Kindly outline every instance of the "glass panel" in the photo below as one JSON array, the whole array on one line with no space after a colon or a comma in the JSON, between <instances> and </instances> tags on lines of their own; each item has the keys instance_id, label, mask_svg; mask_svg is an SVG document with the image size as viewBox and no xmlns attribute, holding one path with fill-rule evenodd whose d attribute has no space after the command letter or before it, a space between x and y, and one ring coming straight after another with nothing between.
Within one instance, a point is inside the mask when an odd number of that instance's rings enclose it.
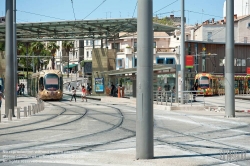
<instances>
[{"instance_id":1,"label":"glass panel","mask_svg":"<svg viewBox=\"0 0 250 166\"><path fill-rule=\"evenodd\" d=\"M235 84L235 88L238 88L238 81L234 81Z\"/></svg>"},{"instance_id":2,"label":"glass panel","mask_svg":"<svg viewBox=\"0 0 250 166\"><path fill-rule=\"evenodd\" d=\"M164 64L164 59L157 59L157 64Z\"/></svg>"},{"instance_id":3,"label":"glass panel","mask_svg":"<svg viewBox=\"0 0 250 166\"><path fill-rule=\"evenodd\" d=\"M55 74L47 74L45 77L45 89L51 91L58 90L59 88L59 79L57 75Z\"/></svg>"},{"instance_id":4,"label":"glass panel","mask_svg":"<svg viewBox=\"0 0 250 166\"><path fill-rule=\"evenodd\" d=\"M202 76L199 80L198 86L199 84L200 88L204 89L205 88L209 88L209 78L205 76Z\"/></svg>"}]
</instances>

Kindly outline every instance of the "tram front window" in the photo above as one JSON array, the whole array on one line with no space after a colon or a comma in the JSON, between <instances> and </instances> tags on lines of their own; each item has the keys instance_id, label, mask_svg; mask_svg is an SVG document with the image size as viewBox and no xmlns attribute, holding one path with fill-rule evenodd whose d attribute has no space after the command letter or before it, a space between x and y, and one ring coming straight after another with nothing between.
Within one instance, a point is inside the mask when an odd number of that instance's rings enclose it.
<instances>
[{"instance_id":1,"label":"tram front window","mask_svg":"<svg viewBox=\"0 0 250 166\"><path fill-rule=\"evenodd\" d=\"M198 84L200 88L204 89L209 88L209 78L205 76L201 76L203 77L200 77L199 82Z\"/></svg>"},{"instance_id":2,"label":"tram front window","mask_svg":"<svg viewBox=\"0 0 250 166\"><path fill-rule=\"evenodd\" d=\"M47 74L45 77L45 89L49 91L54 91L59 89L59 79L57 75L55 74Z\"/></svg>"}]
</instances>

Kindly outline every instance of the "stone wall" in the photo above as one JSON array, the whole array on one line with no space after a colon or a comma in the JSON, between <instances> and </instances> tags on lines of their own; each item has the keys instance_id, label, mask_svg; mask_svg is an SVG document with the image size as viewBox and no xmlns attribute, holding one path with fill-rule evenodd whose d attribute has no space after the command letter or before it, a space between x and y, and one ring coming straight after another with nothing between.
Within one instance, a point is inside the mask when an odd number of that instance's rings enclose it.
<instances>
[{"instance_id":1,"label":"stone wall","mask_svg":"<svg viewBox=\"0 0 250 166\"><path fill-rule=\"evenodd\" d=\"M112 49L102 48L96 48L92 50L92 84L92 93L95 95L107 95L105 89L109 86L109 82L113 81L112 80L111 77L107 75L109 74L105 74L106 71L115 70L116 68L116 51ZM95 78L104 78L104 92L95 92Z\"/></svg>"}]
</instances>

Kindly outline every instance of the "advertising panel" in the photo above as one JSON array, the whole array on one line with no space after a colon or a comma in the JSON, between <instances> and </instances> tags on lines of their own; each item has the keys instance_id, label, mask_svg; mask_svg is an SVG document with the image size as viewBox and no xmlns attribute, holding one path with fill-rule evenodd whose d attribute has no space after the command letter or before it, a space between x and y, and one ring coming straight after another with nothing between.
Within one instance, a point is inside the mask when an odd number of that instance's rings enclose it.
<instances>
[{"instance_id":1,"label":"advertising panel","mask_svg":"<svg viewBox=\"0 0 250 166\"><path fill-rule=\"evenodd\" d=\"M95 92L104 92L104 78L95 78Z\"/></svg>"}]
</instances>

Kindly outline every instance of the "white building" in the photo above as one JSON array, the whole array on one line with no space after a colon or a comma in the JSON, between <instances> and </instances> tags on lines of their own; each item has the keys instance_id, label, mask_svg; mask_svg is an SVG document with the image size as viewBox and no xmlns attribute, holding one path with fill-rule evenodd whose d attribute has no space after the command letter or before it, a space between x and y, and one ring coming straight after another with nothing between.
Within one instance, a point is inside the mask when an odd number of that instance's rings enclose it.
<instances>
[{"instance_id":1,"label":"white building","mask_svg":"<svg viewBox=\"0 0 250 166\"><path fill-rule=\"evenodd\" d=\"M226 34L226 19L215 22L207 20L201 25L196 28L194 34L194 40L200 41L219 42L225 42L226 38L225 36ZM249 43L250 41L250 15L238 17L237 15L234 15L234 35L235 43Z\"/></svg>"},{"instance_id":2,"label":"white building","mask_svg":"<svg viewBox=\"0 0 250 166\"><path fill-rule=\"evenodd\" d=\"M234 0L234 14L237 14L239 16L249 15L250 13L250 0ZM226 17L226 1L224 2L223 11L223 17Z\"/></svg>"}]
</instances>

